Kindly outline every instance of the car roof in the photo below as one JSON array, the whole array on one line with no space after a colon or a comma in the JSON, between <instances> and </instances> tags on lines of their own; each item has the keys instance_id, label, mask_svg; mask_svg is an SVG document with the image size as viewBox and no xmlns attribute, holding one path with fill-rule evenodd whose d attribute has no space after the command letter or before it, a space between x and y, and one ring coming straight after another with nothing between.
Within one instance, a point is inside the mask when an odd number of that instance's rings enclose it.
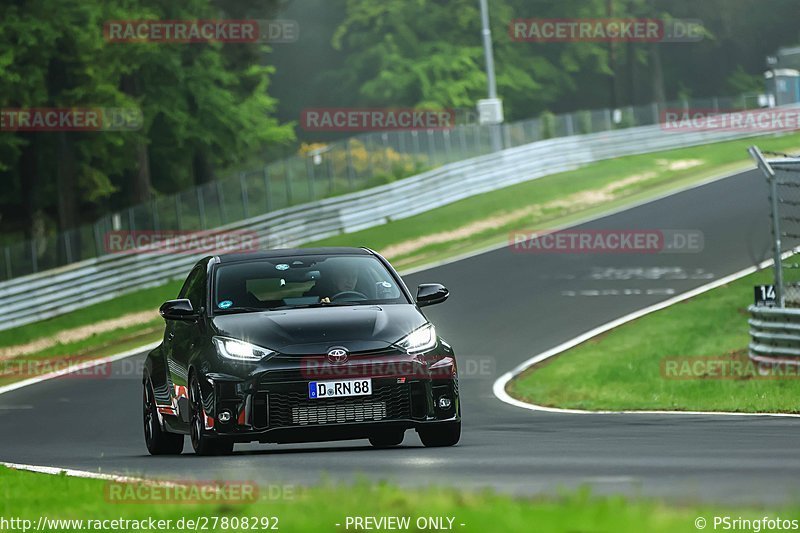
<instances>
[{"instance_id":1,"label":"car roof","mask_svg":"<svg viewBox=\"0 0 800 533\"><path fill-rule=\"evenodd\" d=\"M271 250L228 254L222 254L215 256L220 263L227 263L250 260L255 260L268 259L277 257L296 256L337 255L373 255L371 251L365 248L345 247L320 247L316 248L276 249Z\"/></svg>"}]
</instances>

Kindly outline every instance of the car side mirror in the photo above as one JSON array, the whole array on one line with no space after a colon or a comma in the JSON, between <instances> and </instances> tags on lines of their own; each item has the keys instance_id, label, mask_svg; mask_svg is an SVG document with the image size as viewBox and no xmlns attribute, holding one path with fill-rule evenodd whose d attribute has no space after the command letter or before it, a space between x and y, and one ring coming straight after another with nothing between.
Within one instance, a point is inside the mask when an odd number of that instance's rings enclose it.
<instances>
[{"instance_id":1,"label":"car side mirror","mask_svg":"<svg viewBox=\"0 0 800 533\"><path fill-rule=\"evenodd\" d=\"M166 320L171 320L192 321L199 318L199 314L194 309L189 299L177 299L165 302L160 308L159 311L160 315Z\"/></svg>"},{"instance_id":2,"label":"car side mirror","mask_svg":"<svg viewBox=\"0 0 800 533\"><path fill-rule=\"evenodd\" d=\"M449 296L449 292L447 288L440 284L422 284L418 286L416 302L419 307L422 307L437 304L444 302Z\"/></svg>"}]
</instances>

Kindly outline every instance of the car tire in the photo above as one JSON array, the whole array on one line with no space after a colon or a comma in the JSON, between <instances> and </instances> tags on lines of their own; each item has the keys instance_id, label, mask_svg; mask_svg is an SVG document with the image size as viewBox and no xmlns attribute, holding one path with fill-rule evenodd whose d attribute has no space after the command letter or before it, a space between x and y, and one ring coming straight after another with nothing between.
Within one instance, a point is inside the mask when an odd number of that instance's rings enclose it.
<instances>
[{"instance_id":1,"label":"car tire","mask_svg":"<svg viewBox=\"0 0 800 533\"><path fill-rule=\"evenodd\" d=\"M190 421L190 438L195 454L203 456L218 455L227 455L233 452L234 443L232 439L211 436L206 432L202 406L199 383L196 378L191 376L189 386L189 400L191 412Z\"/></svg>"},{"instance_id":2,"label":"car tire","mask_svg":"<svg viewBox=\"0 0 800 533\"><path fill-rule=\"evenodd\" d=\"M461 422L444 422L418 428L417 431L424 446L429 447L440 447L453 446L459 442L461 434Z\"/></svg>"},{"instance_id":3,"label":"car tire","mask_svg":"<svg viewBox=\"0 0 800 533\"><path fill-rule=\"evenodd\" d=\"M152 455L176 455L182 453L184 446L184 435L169 433L162 428L159 421L152 384L148 378L143 385L143 418L145 443L149 453Z\"/></svg>"},{"instance_id":4,"label":"car tire","mask_svg":"<svg viewBox=\"0 0 800 533\"><path fill-rule=\"evenodd\" d=\"M372 446L378 448L386 448L396 446L402 443L404 439L405 431L403 430L390 430L388 431L382 431L374 434L369 437L369 441Z\"/></svg>"}]
</instances>

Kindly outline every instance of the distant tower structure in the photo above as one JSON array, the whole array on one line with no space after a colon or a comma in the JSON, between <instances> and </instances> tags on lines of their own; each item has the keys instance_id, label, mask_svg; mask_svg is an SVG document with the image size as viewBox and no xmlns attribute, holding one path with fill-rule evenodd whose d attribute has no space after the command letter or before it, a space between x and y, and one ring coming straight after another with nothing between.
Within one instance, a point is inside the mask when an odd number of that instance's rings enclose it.
<instances>
[{"instance_id":1,"label":"distant tower structure","mask_svg":"<svg viewBox=\"0 0 800 533\"><path fill-rule=\"evenodd\" d=\"M800 47L792 47L788 48L780 48L774 56L767 56L767 62L768 70L764 73L766 84L766 92L771 106L800 103Z\"/></svg>"}]
</instances>

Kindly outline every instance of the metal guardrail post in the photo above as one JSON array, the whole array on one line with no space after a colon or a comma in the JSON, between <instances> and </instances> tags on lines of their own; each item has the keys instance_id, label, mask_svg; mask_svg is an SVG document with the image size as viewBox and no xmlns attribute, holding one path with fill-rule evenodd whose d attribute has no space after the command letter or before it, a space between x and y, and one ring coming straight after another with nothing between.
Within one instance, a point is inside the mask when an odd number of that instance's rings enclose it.
<instances>
[{"instance_id":1,"label":"metal guardrail post","mask_svg":"<svg viewBox=\"0 0 800 533\"><path fill-rule=\"evenodd\" d=\"M266 212L271 212L273 209L273 203L271 187L270 179L270 175L268 165L265 165L263 169L263 177L265 190Z\"/></svg>"},{"instance_id":2,"label":"metal guardrail post","mask_svg":"<svg viewBox=\"0 0 800 533\"><path fill-rule=\"evenodd\" d=\"M328 182L329 194L335 194L335 175L333 166L332 161L333 157L331 155L327 157L323 157L323 162L325 170L327 174Z\"/></svg>"},{"instance_id":3,"label":"metal guardrail post","mask_svg":"<svg viewBox=\"0 0 800 533\"><path fill-rule=\"evenodd\" d=\"M247 186L246 181L246 172L241 172L239 176L240 185L241 193L241 198L243 209L243 213L245 218L249 218L249 202Z\"/></svg>"},{"instance_id":4,"label":"metal guardrail post","mask_svg":"<svg viewBox=\"0 0 800 533\"><path fill-rule=\"evenodd\" d=\"M432 130L426 130L427 139L427 143L429 162L430 165L436 165L435 148L435 142Z\"/></svg>"},{"instance_id":5,"label":"metal guardrail post","mask_svg":"<svg viewBox=\"0 0 800 533\"><path fill-rule=\"evenodd\" d=\"M63 234L63 239L64 247L66 262L65 264L69 264L73 262L71 245L71 241L69 231L65 231Z\"/></svg>"},{"instance_id":6,"label":"metal guardrail post","mask_svg":"<svg viewBox=\"0 0 800 533\"><path fill-rule=\"evenodd\" d=\"M32 272L34 273L38 273L38 263L35 243L34 239L29 241L30 247L31 258Z\"/></svg>"},{"instance_id":7,"label":"metal guardrail post","mask_svg":"<svg viewBox=\"0 0 800 533\"><path fill-rule=\"evenodd\" d=\"M351 150L349 141L345 141L345 164L349 190L353 191L355 187L355 183L353 162Z\"/></svg>"},{"instance_id":8,"label":"metal guardrail post","mask_svg":"<svg viewBox=\"0 0 800 533\"><path fill-rule=\"evenodd\" d=\"M458 128L459 146L460 153L461 157L466 157L467 151L466 130L466 126L462 126Z\"/></svg>"},{"instance_id":9,"label":"metal guardrail post","mask_svg":"<svg viewBox=\"0 0 800 533\"><path fill-rule=\"evenodd\" d=\"M159 217L157 199L154 198L151 202L151 207L153 226L153 230L158 231L160 230L160 221Z\"/></svg>"},{"instance_id":10,"label":"metal guardrail post","mask_svg":"<svg viewBox=\"0 0 800 533\"><path fill-rule=\"evenodd\" d=\"M292 180L293 180L291 168L286 159L284 159L284 175L286 192L287 202L287 206L293 205L293 191Z\"/></svg>"},{"instance_id":11,"label":"metal guardrail post","mask_svg":"<svg viewBox=\"0 0 800 533\"><path fill-rule=\"evenodd\" d=\"M306 174L308 190L308 195L309 201L313 201L315 198L316 174L315 170L315 166L313 162L310 157L307 157L305 166L306 170Z\"/></svg>"},{"instance_id":12,"label":"metal guardrail post","mask_svg":"<svg viewBox=\"0 0 800 533\"><path fill-rule=\"evenodd\" d=\"M224 192L221 186L221 182L216 180L215 184L216 192L218 203L220 218L223 224L228 223L227 210L225 204Z\"/></svg>"},{"instance_id":13,"label":"metal guardrail post","mask_svg":"<svg viewBox=\"0 0 800 533\"><path fill-rule=\"evenodd\" d=\"M202 192L204 188L200 187L196 189L197 195L196 193L198 204L198 213L199 217L200 229L206 229L206 221L204 199Z\"/></svg>"},{"instance_id":14,"label":"metal guardrail post","mask_svg":"<svg viewBox=\"0 0 800 533\"><path fill-rule=\"evenodd\" d=\"M757 146L751 146L747 151L755 161L766 177L770 187L771 206L772 218L772 228L774 239L774 248L773 252L774 268L774 281L776 293L776 301L779 307L784 308L783 268L781 256L782 251L778 202L777 182L775 172L766 160Z\"/></svg>"},{"instance_id":15,"label":"metal guardrail post","mask_svg":"<svg viewBox=\"0 0 800 533\"><path fill-rule=\"evenodd\" d=\"M443 130L442 133L443 137L445 157L445 161L448 163L453 161L452 156L452 149L450 135L450 130Z\"/></svg>"},{"instance_id":16,"label":"metal guardrail post","mask_svg":"<svg viewBox=\"0 0 800 533\"><path fill-rule=\"evenodd\" d=\"M9 247L7 245L4 249L4 253L7 275L7 279L11 279L13 276L11 259Z\"/></svg>"},{"instance_id":17,"label":"metal guardrail post","mask_svg":"<svg viewBox=\"0 0 800 533\"><path fill-rule=\"evenodd\" d=\"M182 226L181 207L180 199L181 195L176 193L175 198L175 219L178 232L182 230Z\"/></svg>"}]
</instances>

